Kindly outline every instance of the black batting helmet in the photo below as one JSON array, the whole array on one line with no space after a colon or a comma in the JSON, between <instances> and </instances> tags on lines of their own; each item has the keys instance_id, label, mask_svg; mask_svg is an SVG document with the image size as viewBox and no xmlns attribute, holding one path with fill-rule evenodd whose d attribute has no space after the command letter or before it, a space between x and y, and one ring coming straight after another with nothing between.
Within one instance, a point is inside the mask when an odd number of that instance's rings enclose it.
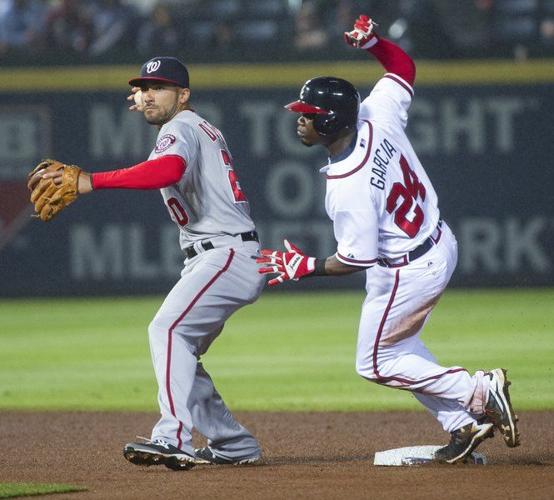
<instances>
[{"instance_id":1,"label":"black batting helmet","mask_svg":"<svg viewBox=\"0 0 554 500\"><path fill-rule=\"evenodd\" d=\"M317 133L324 136L336 134L345 128L355 128L359 109L360 99L359 93L351 83L343 79L332 77L317 77L307 81L301 89L299 99L285 106L288 110L299 113L315 115L313 125Z\"/></svg>"}]
</instances>

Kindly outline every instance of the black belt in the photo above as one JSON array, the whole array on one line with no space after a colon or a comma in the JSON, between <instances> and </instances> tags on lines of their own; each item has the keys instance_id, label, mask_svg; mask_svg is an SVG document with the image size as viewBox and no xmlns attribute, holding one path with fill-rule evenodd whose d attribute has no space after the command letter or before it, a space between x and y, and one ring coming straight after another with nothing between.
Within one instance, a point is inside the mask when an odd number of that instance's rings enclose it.
<instances>
[{"instance_id":1,"label":"black belt","mask_svg":"<svg viewBox=\"0 0 554 500\"><path fill-rule=\"evenodd\" d=\"M440 220L437 226L438 233L436 239L431 235L420 245L413 250L406 254L401 261L395 263L391 263L391 259L379 259L378 263L382 266L395 268L404 266L411 262L412 262L427 253L433 246L437 244L440 239L442 232L441 228L442 222ZM396 259L392 259L395 261Z\"/></svg>"},{"instance_id":2,"label":"black belt","mask_svg":"<svg viewBox=\"0 0 554 500\"><path fill-rule=\"evenodd\" d=\"M258 235L256 231L251 231L243 233L239 235L243 242L254 241L259 242ZM200 253L192 245L185 248L183 251L187 259L191 259ZM203 240L200 244L205 251L210 250L216 248L210 240Z\"/></svg>"}]
</instances>

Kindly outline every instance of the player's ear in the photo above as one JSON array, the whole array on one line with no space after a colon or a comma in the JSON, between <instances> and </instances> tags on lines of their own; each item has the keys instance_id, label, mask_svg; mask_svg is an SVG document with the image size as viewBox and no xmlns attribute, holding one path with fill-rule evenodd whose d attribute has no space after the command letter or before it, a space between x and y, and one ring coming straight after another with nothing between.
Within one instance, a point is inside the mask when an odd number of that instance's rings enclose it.
<instances>
[{"instance_id":1,"label":"player's ear","mask_svg":"<svg viewBox=\"0 0 554 500\"><path fill-rule=\"evenodd\" d=\"M188 88L180 88L179 90L179 94L178 99L180 104L185 104L189 101L190 97L190 89Z\"/></svg>"}]
</instances>

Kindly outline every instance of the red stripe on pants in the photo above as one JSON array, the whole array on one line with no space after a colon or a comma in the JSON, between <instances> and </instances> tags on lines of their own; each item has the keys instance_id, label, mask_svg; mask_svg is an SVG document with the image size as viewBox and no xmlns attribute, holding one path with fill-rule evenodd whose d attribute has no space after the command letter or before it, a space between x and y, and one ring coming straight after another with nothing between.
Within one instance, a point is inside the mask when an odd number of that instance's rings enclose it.
<instances>
[{"instance_id":1,"label":"red stripe on pants","mask_svg":"<svg viewBox=\"0 0 554 500\"><path fill-rule=\"evenodd\" d=\"M224 267L215 274L210 280L198 293L168 330L167 354L166 375L166 390L168 398L171 414L177 419L179 423L177 432L178 448L180 449L182 445L181 434L183 426L183 423L179 420L177 418L175 410L170 381L171 377L171 371L170 373L171 363L172 341L173 331L177 326L188 313L200 298L213 284L229 267L236 251L230 249L229 257Z\"/></svg>"},{"instance_id":2,"label":"red stripe on pants","mask_svg":"<svg viewBox=\"0 0 554 500\"><path fill-rule=\"evenodd\" d=\"M416 384L443 377L445 375L462 371L468 371L464 368L455 368L447 370L440 374L417 380L412 380L400 377L384 377L379 373L377 361L378 349L380 341L388 315L393 304L399 285L400 275L400 270L397 270L395 274L395 280L389 300L382 317L374 344L373 351L373 367L375 375L377 379L376 382L380 384L385 384L390 381L394 381L409 385ZM419 392L417 389L409 389Z\"/></svg>"}]
</instances>

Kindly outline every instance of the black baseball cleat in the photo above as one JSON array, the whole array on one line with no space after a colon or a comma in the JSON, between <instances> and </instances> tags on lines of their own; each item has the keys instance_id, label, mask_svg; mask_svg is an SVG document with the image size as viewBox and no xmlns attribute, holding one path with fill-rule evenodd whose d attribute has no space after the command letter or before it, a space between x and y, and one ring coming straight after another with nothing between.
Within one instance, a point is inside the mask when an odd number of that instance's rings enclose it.
<instances>
[{"instance_id":1,"label":"black baseball cleat","mask_svg":"<svg viewBox=\"0 0 554 500\"><path fill-rule=\"evenodd\" d=\"M465 461L482 441L493 436L493 423L483 423L481 424L471 423L452 432L450 441L448 445L437 450L433 457L435 461L443 462L452 464Z\"/></svg>"},{"instance_id":2,"label":"black baseball cleat","mask_svg":"<svg viewBox=\"0 0 554 500\"><path fill-rule=\"evenodd\" d=\"M246 458L228 459L215 455L209 447L195 449L196 460L196 464L228 465L233 465L237 466L244 465L255 465L261 463L261 455Z\"/></svg>"},{"instance_id":3,"label":"black baseball cleat","mask_svg":"<svg viewBox=\"0 0 554 500\"><path fill-rule=\"evenodd\" d=\"M485 414L487 421L492 423L500 432L503 436L505 442L508 447L514 447L519 446L520 442L519 432L517 426L518 417L515 414L511 404L508 388L511 384L506 377L506 370L498 368L493 370L489 373L490 379L490 383L488 400L485 407Z\"/></svg>"},{"instance_id":4,"label":"black baseball cleat","mask_svg":"<svg viewBox=\"0 0 554 500\"><path fill-rule=\"evenodd\" d=\"M196 465L195 458L172 445L161 439L157 439L152 441L147 441L143 443L132 442L125 445L123 452L124 457L130 462L136 465L146 466L157 465L164 465L168 468L174 470L186 470L190 469Z\"/></svg>"}]
</instances>

